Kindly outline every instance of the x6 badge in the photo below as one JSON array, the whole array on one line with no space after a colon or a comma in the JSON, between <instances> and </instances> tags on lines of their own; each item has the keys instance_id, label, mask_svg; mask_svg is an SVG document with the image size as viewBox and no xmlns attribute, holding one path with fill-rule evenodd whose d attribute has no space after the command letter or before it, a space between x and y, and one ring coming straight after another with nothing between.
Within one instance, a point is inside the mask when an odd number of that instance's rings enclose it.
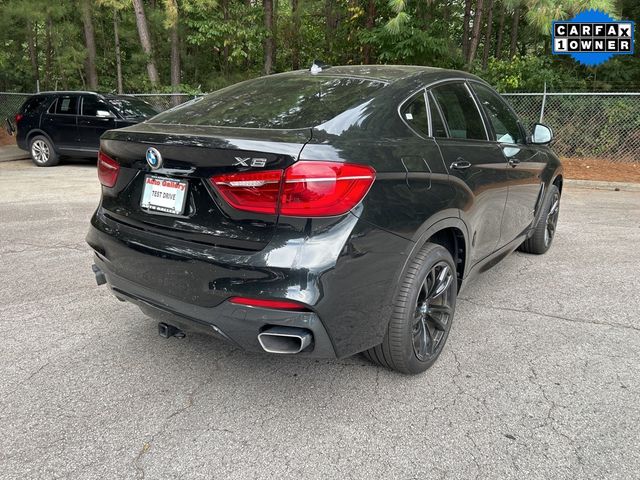
<instances>
[{"instance_id":1,"label":"x6 badge","mask_svg":"<svg viewBox=\"0 0 640 480\"><path fill-rule=\"evenodd\" d=\"M236 162L233 166L256 167L266 167L267 158L252 158L250 157L246 158L238 157L234 157Z\"/></svg>"}]
</instances>

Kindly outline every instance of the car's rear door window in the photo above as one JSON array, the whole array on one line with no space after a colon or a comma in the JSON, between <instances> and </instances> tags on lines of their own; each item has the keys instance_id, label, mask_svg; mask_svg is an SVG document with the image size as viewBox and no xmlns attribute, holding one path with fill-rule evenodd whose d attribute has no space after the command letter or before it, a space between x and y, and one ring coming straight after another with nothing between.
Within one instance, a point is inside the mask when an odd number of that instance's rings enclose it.
<instances>
[{"instance_id":1,"label":"car's rear door window","mask_svg":"<svg viewBox=\"0 0 640 480\"><path fill-rule=\"evenodd\" d=\"M83 97L81 109L81 115L85 116L104 117L112 117L114 116L105 102L95 96L91 95L87 95Z\"/></svg>"},{"instance_id":2,"label":"car's rear door window","mask_svg":"<svg viewBox=\"0 0 640 480\"><path fill-rule=\"evenodd\" d=\"M493 132L495 136L493 140L503 143L515 144L524 143L524 136L516 116L502 99L488 87L474 82L472 86L493 128Z\"/></svg>"},{"instance_id":3,"label":"car's rear door window","mask_svg":"<svg viewBox=\"0 0 640 480\"><path fill-rule=\"evenodd\" d=\"M57 100L55 107L54 114L77 115L78 100L78 96L60 96Z\"/></svg>"},{"instance_id":4,"label":"car's rear door window","mask_svg":"<svg viewBox=\"0 0 640 480\"><path fill-rule=\"evenodd\" d=\"M471 94L467 88L463 83L450 83L434 87L432 93L444 117L451 138L465 139L487 140L484 124L481 115Z\"/></svg>"},{"instance_id":5,"label":"car's rear door window","mask_svg":"<svg viewBox=\"0 0 640 480\"><path fill-rule=\"evenodd\" d=\"M27 100L23 105L21 109L21 113L25 115L29 114L35 111L43 104L49 99L45 96L34 96Z\"/></svg>"},{"instance_id":6,"label":"car's rear door window","mask_svg":"<svg viewBox=\"0 0 640 480\"><path fill-rule=\"evenodd\" d=\"M314 76L309 75L287 76L275 75L239 83L160 114L153 119L154 123L285 129L312 127L320 125L346 111L363 103L371 98L373 94L386 85L382 82L361 78Z\"/></svg>"},{"instance_id":7,"label":"car's rear door window","mask_svg":"<svg viewBox=\"0 0 640 480\"><path fill-rule=\"evenodd\" d=\"M405 122L414 130L418 133L429 137L429 129L428 118L424 94L424 92L422 92L404 104L401 111L401 115Z\"/></svg>"}]
</instances>

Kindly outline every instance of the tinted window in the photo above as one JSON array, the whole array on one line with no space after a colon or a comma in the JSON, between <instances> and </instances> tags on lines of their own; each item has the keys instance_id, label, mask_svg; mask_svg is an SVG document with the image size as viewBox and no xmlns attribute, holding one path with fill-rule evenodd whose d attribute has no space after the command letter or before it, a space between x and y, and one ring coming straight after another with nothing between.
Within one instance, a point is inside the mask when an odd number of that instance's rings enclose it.
<instances>
[{"instance_id":1,"label":"tinted window","mask_svg":"<svg viewBox=\"0 0 640 480\"><path fill-rule=\"evenodd\" d=\"M517 118L503 100L489 88L483 85L474 83L473 88L491 123L495 134L494 140L504 143L524 143L524 139Z\"/></svg>"},{"instance_id":2,"label":"tinted window","mask_svg":"<svg viewBox=\"0 0 640 480\"><path fill-rule=\"evenodd\" d=\"M432 129L432 135L435 137L442 137L447 138L448 134L440 113L434 99L430 95L429 100L429 104L430 114Z\"/></svg>"},{"instance_id":3,"label":"tinted window","mask_svg":"<svg viewBox=\"0 0 640 480\"><path fill-rule=\"evenodd\" d=\"M87 116L108 117L112 117L113 115L104 101L101 100L95 96L91 95L92 96L84 96L82 104L82 115Z\"/></svg>"},{"instance_id":4,"label":"tinted window","mask_svg":"<svg viewBox=\"0 0 640 480\"><path fill-rule=\"evenodd\" d=\"M33 112L37 110L46 100L50 99L50 97L42 96L35 96L28 99L23 105L20 111L23 114L28 114Z\"/></svg>"},{"instance_id":5,"label":"tinted window","mask_svg":"<svg viewBox=\"0 0 640 480\"><path fill-rule=\"evenodd\" d=\"M464 84L457 83L455 84L447 84L433 88L432 92L444 116L444 119L448 127L449 133L452 138L471 139L478 139L487 140L482 119L474 101Z\"/></svg>"},{"instance_id":6,"label":"tinted window","mask_svg":"<svg viewBox=\"0 0 640 480\"><path fill-rule=\"evenodd\" d=\"M330 78L307 75L293 76L282 76L276 75L239 83L163 113L154 118L153 123L227 126L259 128L300 128L320 125L349 109L362 104L386 84L369 80L350 78Z\"/></svg>"},{"instance_id":7,"label":"tinted window","mask_svg":"<svg viewBox=\"0 0 640 480\"><path fill-rule=\"evenodd\" d=\"M156 115L158 111L145 101L131 97L115 97L107 99L113 105L124 118L148 118Z\"/></svg>"},{"instance_id":8,"label":"tinted window","mask_svg":"<svg viewBox=\"0 0 640 480\"><path fill-rule=\"evenodd\" d=\"M72 96L62 96L58 98L55 108L55 114L68 114L75 115L77 112L78 97Z\"/></svg>"},{"instance_id":9,"label":"tinted window","mask_svg":"<svg viewBox=\"0 0 640 480\"><path fill-rule=\"evenodd\" d=\"M412 127L417 132L427 136L429 135L428 120L424 96L422 92L403 106L401 114L406 123Z\"/></svg>"}]
</instances>

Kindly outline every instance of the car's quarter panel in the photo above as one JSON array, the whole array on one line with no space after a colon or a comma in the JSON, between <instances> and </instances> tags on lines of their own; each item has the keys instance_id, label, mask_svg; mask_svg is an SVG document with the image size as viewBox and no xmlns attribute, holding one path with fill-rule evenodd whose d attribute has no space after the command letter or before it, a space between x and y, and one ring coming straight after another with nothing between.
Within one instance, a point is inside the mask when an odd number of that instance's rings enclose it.
<instances>
[{"instance_id":1,"label":"car's quarter panel","mask_svg":"<svg viewBox=\"0 0 640 480\"><path fill-rule=\"evenodd\" d=\"M45 134L40 128L42 114L43 115L54 99L49 95L43 94L39 94L28 98L21 107L16 118L15 126L16 128L16 142L18 147L23 150L29 150L29 143L30 137L34 134Z\"/></svg>"},{"instance_id":2,"label":"car's quarter panel","mask_svg":"<svg viewBox=\"0 0 640 480\"><path fill-rule=\"evenodd\" d=\"M374 167L376 171L376 180L362 203L364 207L359 214L363 220L411 240L419 228L429 219L451 207L452 190L438 148L433 139L424 139L417 137L409 131L409 135L397 139L385 138L376 139L354 138L351 142L344 138L328 140L314 131L314 137L301 153L301 159L331 159L359 163L365 163ZM458 217L457 212L452 209L448 214Z\"/></svg>"}]
</instances>

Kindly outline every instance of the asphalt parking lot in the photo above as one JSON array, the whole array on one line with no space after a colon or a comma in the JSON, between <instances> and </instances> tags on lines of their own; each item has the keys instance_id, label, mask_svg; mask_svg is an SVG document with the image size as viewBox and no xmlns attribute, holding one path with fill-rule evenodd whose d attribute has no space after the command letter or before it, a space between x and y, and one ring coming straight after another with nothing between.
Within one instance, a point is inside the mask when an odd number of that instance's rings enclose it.
<instances>
[{"instance_id":1,"label":"asphalt parking lot","mask_svg":"<svg viewBox=\"0 0 640 480\"><path fill-rule=\"evenodd\" d=\"M84 241L90 215L98 202L99 188L94 165L78 164L38 169L26 161L0 163L0 461L2 479L65 478L456 478L637 478L640 464L640 193L565 188L555 246L546 256L514 254L460 293L455 324L444 352L433 368L420 377L407 377L375 367L359 356L340 361L313 361L244 353L211 338L195 336L165 340L157 335L156 324L131 305L119 302L103 287L96 287L91 268L91 253Z\"/></svg>"}]
</instances>

